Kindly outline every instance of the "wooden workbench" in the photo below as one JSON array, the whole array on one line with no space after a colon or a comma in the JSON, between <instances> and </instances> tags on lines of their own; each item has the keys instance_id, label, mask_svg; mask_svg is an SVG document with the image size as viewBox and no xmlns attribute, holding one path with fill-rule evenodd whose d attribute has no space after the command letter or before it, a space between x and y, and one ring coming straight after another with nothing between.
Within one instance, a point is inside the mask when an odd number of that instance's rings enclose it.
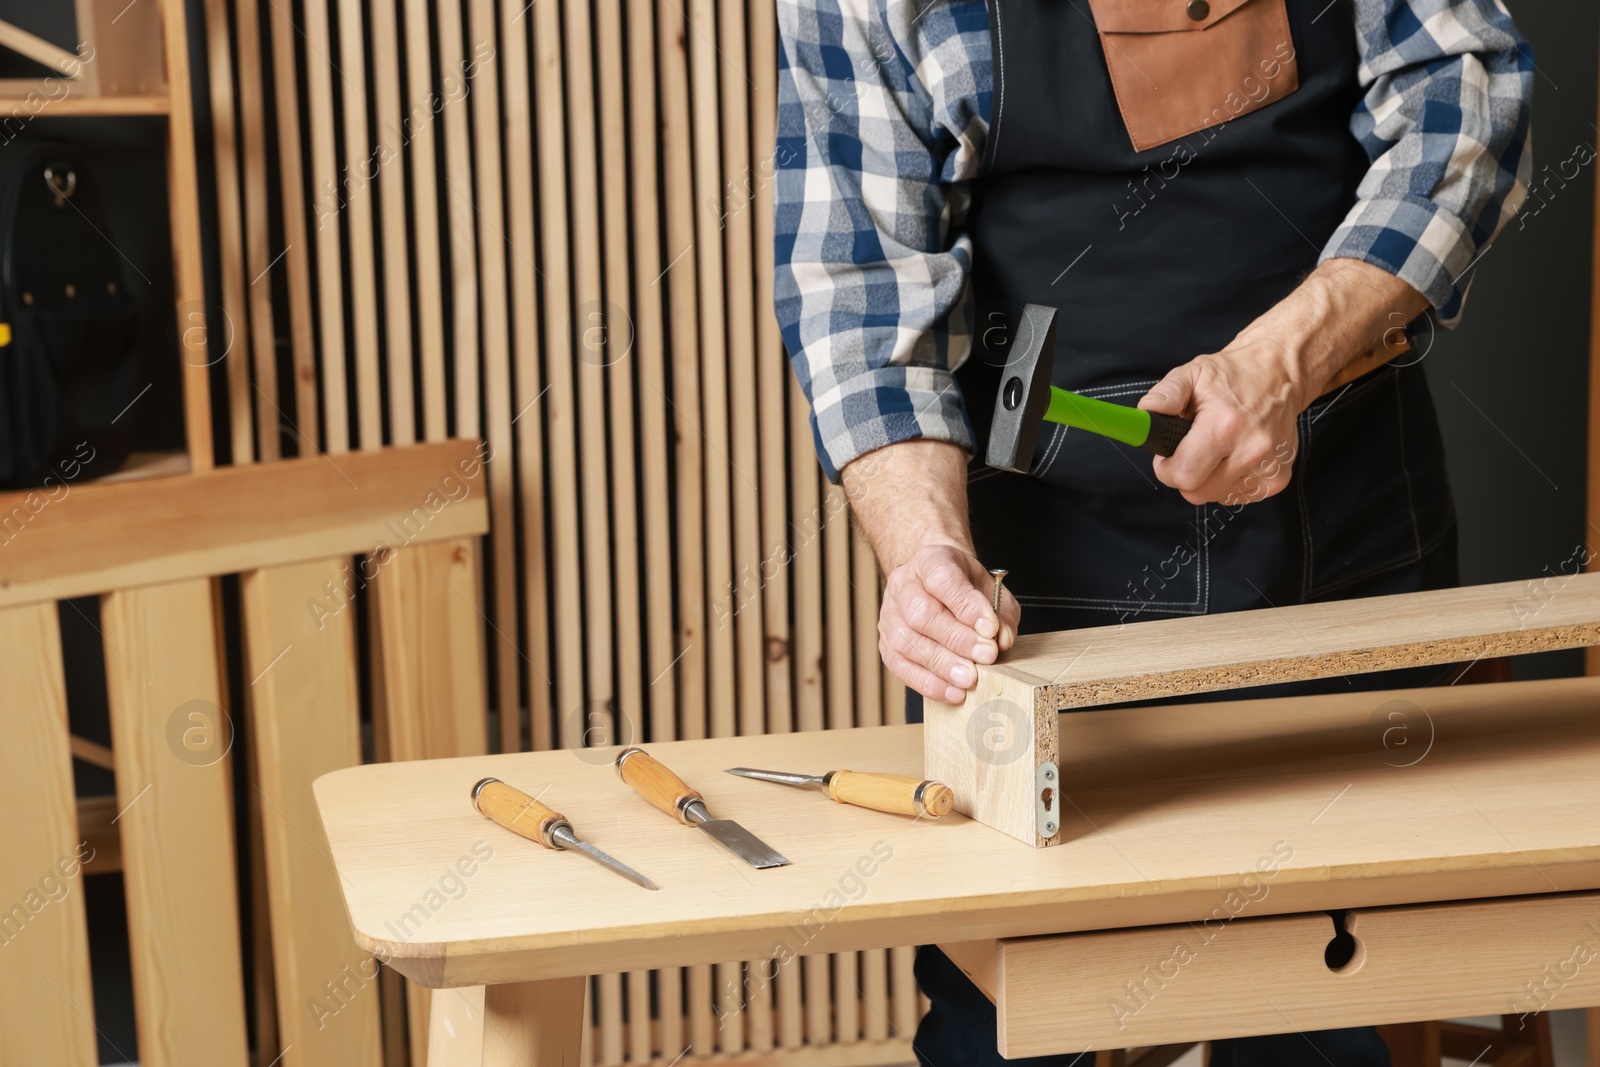
<instances>
[{"instance_id":1,"label":"wooden workbench","mask_svg":"<svg viewBox=\"0 0 1600 1067\"><path fill-rule=\"evenodd\" d=\"M792 859L792 866L758 872L733 859L700 833L674 824L625 787L599 753L548 752L352 767L320 778L315 789L358 943L415 981L434 988L489 985L483 1062L555 1062L579 1042L584 977L614 971L940 942L1000 1004L1000 1046L1008 1055L1150 1044L1179 1032L1190 1039L1511 1010L1544 964L1560 966L1580 941L1600 948L1600 899L1578 894L1600 884L1600 683L1574 680L1068 713L1061 719L1064 843L1036 850L962 817L915 822L720 773L735 764L819 772L842 767L919 774L922 754L919 726L655 744L646 748L704 793L712 814L734 818ZM468 801L471 784L489 774L524 789L569 816L580 835L655 879L662 891L646 892L576 855L549 852L486 821ZM1182 939L1193 955L1121 1017L1109 1006ZM1600 1004L1600 962L1570 975L1537 1007ZM1357 909L1345 924L1358 938L1357 955L1337 974L1323 960L1334 930L1328 909ZM431 1046L436 1063L479 1062L470 1009L447 1028L462 1037ZM1404 913L1384 906L1492 899L1491 903ZM435 1021L475 999L435 997ZM1070 972L1060 966L1065 951L1086 964Z\"/></svg>"}]
</instances>

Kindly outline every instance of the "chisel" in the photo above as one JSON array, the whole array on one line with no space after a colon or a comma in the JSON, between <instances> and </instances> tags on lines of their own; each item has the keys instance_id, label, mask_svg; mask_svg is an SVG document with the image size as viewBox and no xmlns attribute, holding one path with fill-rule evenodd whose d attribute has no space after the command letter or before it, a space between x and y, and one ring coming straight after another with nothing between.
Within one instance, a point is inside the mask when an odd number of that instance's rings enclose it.
<instances>
[{"instance_id":1,"label":"chisel","mask_svg":"<svg viewBox=\"0 0 1600 1067\"><path fill-rule=\"evenodd\" d=\"M481 813L506 829L553 850L576 849L638 885L650 890L659 889L650 879L597 848L578 838L566 818L532 797L494 778L483 778L473 786L471 793L475 806Z\"/></svg>"},{"instance_id":2,"label":"chisel","mask_svg":"<svg viewBox=\"0 0 1600 1067\"><path fill-rule=\"evenodd\" d=\"M758 869L788 865L790 861L769 847L740 825L729 820L715 819L710 815L699 792L691 788L670 770L641 749L629 746L618 755L616 765L620 777L646 800L684 825L698 827L715 841Z\"/></svg>"},{"instance_id":3,"label":"chisel","mask_svg":"<svg viewBox=\"0 0 1600 1067\"><path fill-rule=\"evenodd\" d=\"M802 788L818 788L837 802L889 813L936 818L948 813L953 807L953 792L942 783L910 776L839 770L820 775L812 775L738 767L726 769L729 774Z\"/></svg>"}]
</instances>

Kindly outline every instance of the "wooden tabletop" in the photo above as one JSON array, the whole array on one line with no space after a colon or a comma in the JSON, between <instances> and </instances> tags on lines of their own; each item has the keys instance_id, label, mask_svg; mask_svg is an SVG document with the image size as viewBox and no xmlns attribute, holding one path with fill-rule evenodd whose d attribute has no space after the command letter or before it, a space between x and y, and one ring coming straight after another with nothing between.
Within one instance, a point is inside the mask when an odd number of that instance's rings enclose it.
<instances>
[{"instance_id":1,"label":"wooden tabletop","mask_svg":"<svg viewBox=\"0 0 1600 1067\"><path fill-rule=\"evenodd\" d=\"M1254 914L1600 888L1600 680L1570 680L1073 713L1062 716L1063 844L1036 850L957 815L922 822L834 804L821 794L728 776L722 769L739 765L817 773L835 769L920 773L921 728L904 726L668 743L645 747L703 793L713 815L737 820L792 860L791 867L755 871L648 805L615 776L606 751L562 751L360 766L319 778L316 796L358 943L418 982L433 987L517 981L674 965L1200 920L1220 908ZM511 834L475 812L468 790L484 776L500 777L567 815L580 836L655 879L661 891L644 891L577 854L552 852Z\"/></svg>"}]
</instances>

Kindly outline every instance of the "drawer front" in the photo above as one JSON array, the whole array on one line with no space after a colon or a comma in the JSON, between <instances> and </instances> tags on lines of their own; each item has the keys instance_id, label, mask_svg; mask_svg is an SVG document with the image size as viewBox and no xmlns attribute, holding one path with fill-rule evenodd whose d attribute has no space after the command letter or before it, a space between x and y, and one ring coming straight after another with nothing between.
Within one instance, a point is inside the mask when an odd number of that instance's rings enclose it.
<instances>
[{"instance_id":1,"label":"drawer front","mask_svg":"<svg viewBox=\"0 0 1600 1067\"><path fill-rule=\"evenodd\" d=\"M1210 920L1189 924L952 945L946 950L998 1005L998 1048L1007 1058L1474 1015L1526 1014L1600 1004L1600 891L1354 910L1344 914L1343 937L1328 913Z\"/></svg>"}]
</instances>

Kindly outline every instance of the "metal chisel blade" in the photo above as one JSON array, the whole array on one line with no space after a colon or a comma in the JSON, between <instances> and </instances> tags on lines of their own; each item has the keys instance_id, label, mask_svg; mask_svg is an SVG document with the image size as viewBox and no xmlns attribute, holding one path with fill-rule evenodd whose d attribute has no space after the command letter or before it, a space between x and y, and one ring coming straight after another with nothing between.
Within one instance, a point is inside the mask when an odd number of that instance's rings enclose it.
<instances>
[{"instance_id":1,"label":"metal chisel blade","mask_svg":"<svg viewBox=\"0 0 1600 1067\"><path fill-rule=\"evenodd\" d=\"M763 869L788 865L792 862L774 850L737 823L730 820L708 818L697 825L721 845L756 868Z\"/></svg>"},{"instance_id":2,"label":"metal chisel blade","mask_svg":"<svg viewBox=\"0 0 1600 1067\"><path fill-rule=\"evenodd\" d=\"M558 829L555 835L564 847L578 850L615 872L646 889L654 891L660 888L649 878L592 845L576 837L570 829Z\"/></svg>"},{"instance_id":3,"label":"metal chisel blade","mask_svg":"<svg viewBox=\"0 0 1600 1067\"><path fill-rule=\"evenodd\" d=\"M825 787L825 778L821 776L741 767L727 768L725 773L747 778L804 788L809 787Z\"/></svg>"}]
</instances>

